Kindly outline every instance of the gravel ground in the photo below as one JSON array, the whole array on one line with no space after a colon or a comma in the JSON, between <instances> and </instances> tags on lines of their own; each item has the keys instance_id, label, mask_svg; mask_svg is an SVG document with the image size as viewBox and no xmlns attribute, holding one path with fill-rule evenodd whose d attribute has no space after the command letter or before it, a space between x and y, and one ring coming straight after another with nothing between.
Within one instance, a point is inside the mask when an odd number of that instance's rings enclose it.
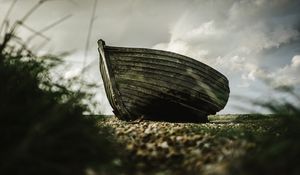
<instances>
[{"instance_id":1,"label":"gravel ground","mask_svg":"<svg viewBox=\"0 0 300 175\"><path fill-rule=\"evenodd\" d=\"M242 156L251 148L255 147L255 143L251 142L248 138L248 134L254 131L258 133L261 133L267 130L267 125L260 124L264 122L253 120L239 120L239 116L209 116L210 122L205 124L193 123L176 123L148 121L128 122L119 120L115 117L107 117L103 120L99 121L99 125L106 126L110 129L115 140L119 143L122 148L125 148L124 157L116 162L126 167L128 174L227 174L228 167L238 158Z\"/></svg>"}]
</instances>

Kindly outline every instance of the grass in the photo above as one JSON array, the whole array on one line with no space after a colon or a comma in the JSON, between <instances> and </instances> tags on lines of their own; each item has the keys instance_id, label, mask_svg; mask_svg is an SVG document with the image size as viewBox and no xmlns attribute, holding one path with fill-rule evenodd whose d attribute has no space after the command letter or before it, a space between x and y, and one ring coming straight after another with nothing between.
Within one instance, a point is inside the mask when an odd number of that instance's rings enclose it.
<instances>
[{"instance_id":1,"label":"grass","mask_svg":"<svg viewBox=\"0 0 300 175\"><path fill-rule=\"evenodd\" d=\"M80 175L89 172L99 173L107 169L116 169L114 162L117 157L116 147L111 139L108 135L108 130L103 127L96 126L96 118L82 114L89 111L89 107L83 102L90 98L92 94L79 90L75 91L71 89L73 81L78 82L78 77L63 83L53 81L50 75L50 70L63 62L59 56L51 55L37 56L27 47L26 43L18 44L16 29L41 5L47 1L39 1L20 21L16 21L7 32L0 36L0 104L0 174L12 175L21 174L72 174L76 174Z\"/></svg>"},{"instance_id":2,"label":"grass","mask_svg":"<svg viewBox=\"0 0 300 175\"><path fill-rule=\"evenodd\" d=\"M277 119L277 122L270 123L270 127L266 133L256 139L257 147L249 152L249 154L245 156L237 166L233 166L232 170L232 174L241 174L239 173L248 174L299 174L300 170L297 164L300 160L300 141L298 137L300 133L300 110L299 106L300 102L296 94L289 89L289 90L284 92L292 97L298 99L292 103L284 100L274 100L271 102L260 103L256 103L268 109L273 113L274 113L273 117Z\"/></svg>"},{"instance_id":3,"label":"grass","mask_svg":"<svg viewBox=\"0 0 300 175\"><path fill-rule=\"evenodd\" d=\"M85 174L86 169L102 170L106 167L113 166L113 162L116 152L112 143L107 136L107 129L97 127L95 118L82 115L90 109L81 101L89 95L85 92L73 91L69 90L67 85L63 85L52 82L49 76L49 69L60 63L59 58L54 59L52 56L45 56L41 58L32 56L24 50L7 51L0 54L0 93L1 98L0 107L0 174Z\"/></svg>"},{"instance_id":4,"label":"grass","mask_svg":"<svg viewBox=\"0 0 300 175\"><path fill-rule=\"evenodd\" d=\"M296 106L289 103L279 103L275 101L261 105L276 110L273 115L239 115L209 116L211 123L205 124L152 122L143 122L134 124L118 121L111 123L105 123L106 119L100 116L84 116L83 112L89 110L81 100L89 95L83 92L69 90L68 85L63 85L52 82L48 71L60 63L60 59L54 56L35 57L25 50L10 50L1 53L0 62L0 82L4 83L0 88L1 97L0 110L0 137L1 141L0 154L0 174L84 174L90 172L109 174L154 174L158 173L169 174L191 174L200 173L208 174L212 172L216 174L298 174L300 171L297 165L300 155L298 149L300 145L298 138L299 134L299 110ZM156 125L156 132L146 136L146 129L152 125ZM154 143L151 151L147 149L147 143ZM157 149L154 157L153 148ZM181 138L180 142L175 138ZM96 125L97 121L102 124Z\"/></svg>"},{"instance_id":5,"label":"grass","mask_svg":"<svg viewBox=\"0 0 300 175\"><path fill-rule=\"evenodd\" d=\"M263 115L259 114L210 116L210 124L153 122L145 121L134 124L100 116L86 116L82 114L90 109L83 101L93 95L82 91L71 91L72 80L64 84L53 82L49 74L50 70L62 62L58 56L48 55L37 57L28 49L26 44L22 43L21 47L13 42L17 37L15 32L18 27L23 24L35 10L46 1L41 0L20 20L13 24L1 38L0 45L0 144L0 174L108 174L266 174L300 174L300 169L296 163L300 162L300 143L299 139L300 131L300 119L299 96L293 92L293 88L281 88L288 94L296 99L296 104L282 100L263 103L255 102L256 104L269 110L274 115ZM4 21L3 25L8 22Z\"/></svg>"}]
</instances>

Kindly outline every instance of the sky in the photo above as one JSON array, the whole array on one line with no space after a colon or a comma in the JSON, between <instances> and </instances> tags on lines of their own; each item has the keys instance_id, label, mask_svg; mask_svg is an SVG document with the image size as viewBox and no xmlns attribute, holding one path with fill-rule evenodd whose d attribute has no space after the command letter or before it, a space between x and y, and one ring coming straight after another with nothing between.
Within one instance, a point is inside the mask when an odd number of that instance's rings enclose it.
<instances>
[{"instance_id":1,"label":"sky","mask_svg":"<svg viewBox=\"0 0 300 175\"><path fill-rule=\"evenodd\" d=\"M296 93L300 94L300 1L294 0L171 0L98 0L87 55L85 60L85 49L87 40L89 25L95 0L49 0L40 6L24 23L34 29L39 30L46 26L67 15L73 15L50 30L43 33L44 37L37 37L27 45L40 54L70 52L68 56L64 58L69 68L60 69L58 73L64 77L69 78L78 75L90 82L98 84L98 90L95 96L99 104L99 109L102 113L111 114L111 109L105 95L101 78L99 71L97 45L97 39L105 39L107 45L150 48L171 51L191 57L216 69L228 77L231 91L230 97L227 105L220 113L224 114L233 113L259 112L264 110L250 104L247 99L265 100L285 96L273 89L282 89L282 87L293 87ZM8 18L10 23L22 18L39 0L18 0ZM0 23L3 19L13 0L0 0ZM32 34L24 27L20 27L17 34L25 41ZM85 62L87 71L82 75L81 70ZM44 46L45 38L49 41Z\"/></svg>"}]
</instances>

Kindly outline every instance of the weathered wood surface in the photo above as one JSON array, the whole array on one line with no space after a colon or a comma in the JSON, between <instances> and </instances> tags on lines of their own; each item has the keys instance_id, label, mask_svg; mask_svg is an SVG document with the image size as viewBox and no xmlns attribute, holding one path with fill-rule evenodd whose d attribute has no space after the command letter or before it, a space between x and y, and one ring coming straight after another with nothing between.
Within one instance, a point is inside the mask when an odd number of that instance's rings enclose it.
<instances>
[{"instance_id":1,"label":"weathered wood surface","mask_svg":"<svg viewBox=\"0 0 300 175\"><path fill-rule=\"evenodd\" d=\"M216 70L200 62L188 57L170 52L150 49L138 48L113 47L105 45L104 41L99 40L100 66L101 73L104 83L107 96L115 114L121 119L132 120L142 116L147 116L151 118L178 119L185 120L185 118L193 117L204 118L210 114L214 114L224 108L227 102L230 92L227 78Z\"/></svg>"}]
</instances>

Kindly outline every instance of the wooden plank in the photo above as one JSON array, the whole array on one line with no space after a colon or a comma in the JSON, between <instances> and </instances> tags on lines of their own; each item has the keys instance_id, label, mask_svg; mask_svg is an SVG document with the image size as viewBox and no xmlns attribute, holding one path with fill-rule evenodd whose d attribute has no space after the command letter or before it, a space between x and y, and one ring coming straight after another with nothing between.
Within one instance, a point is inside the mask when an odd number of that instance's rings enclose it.
<instances>
[{"instance_id":1,"label":"wooden plank","mask_svg":"<svg viewBox=\"0 0 300 175\"><path fill-rule=\"evenodd\" d=\"M227 78L219 72L207 65L185 56L170 52L150 49L138 48L129 48L105 46L104 42L99 42L100 64L100 69L103 79L108 99L113 108L121 119L134 119L144 114L159 115L171 115L190 113L187 115L195 115L203 117L208 114L214 114L224 108L228 100L230 91ZM174 113L176 109L180 110Z\"/></svg>"},{"instance_id":2,"label":"wooden plank","mask_svg":"<svg viewBox=\"0 0 300 175\"><path fill-rule=\"evenodd\" d=\"M150 53L134 53L136 52L131 53L125 52L126 53L120 52L116 53L110 52L110 58L111 58L113 62L116 57L116 61L120 60L121 61L129 61L138 63L141 62L141 63L150 62L154 64L159 64L165 66L173 67L180 70L184 69L184 71L193 71L193 73L199 75L199 76L204 75L209 75L211 79L216 81L217 80L223 82L224 84L228 84L228 82L227 78L223 75L222 75L213 69L210 69L207 65L197 64L199 62L193 59L192 59L188 61L184 60L180 60L176 58L173 58L167 55L153 55Z\"/></svg>"}]
</instances>

